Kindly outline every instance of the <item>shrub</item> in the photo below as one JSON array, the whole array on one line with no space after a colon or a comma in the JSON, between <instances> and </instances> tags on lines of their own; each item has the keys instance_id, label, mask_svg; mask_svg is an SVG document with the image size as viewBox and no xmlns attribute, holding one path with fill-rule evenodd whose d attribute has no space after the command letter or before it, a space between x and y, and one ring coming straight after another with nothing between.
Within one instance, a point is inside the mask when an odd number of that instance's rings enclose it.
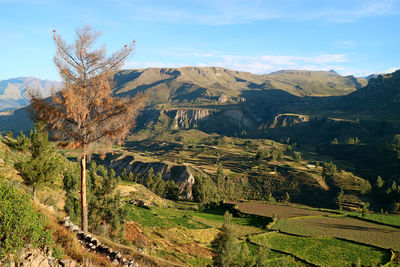
<instances>
[{"instance_id":1,"label":"shrub","mask_svg":"<svg viewBox=\"0 0 400 267\"><path fill-rule=\"evenodd\" d=\"M337 168L335 164L331 162L327 163L324 163L323 170L322 174L324 174L322 175L326 177L329 176L334 176L337 172Z\"/></svg>"},{"instance_id":2,"label":"shrub","mask_svg":"<svg viewBox=\"0 0 400 267\"><path fill-rule=\"evenodd\" d=\"M27 195L8 185L4 177L5 176L0 176L0 255L0 259L10 259L15 258L18 252L29 244L33 247L42 248L50 247L53 243L51 232L45 229L46 223L45 217L41 214L35 211Z\"/></svg>"}]
</instances>

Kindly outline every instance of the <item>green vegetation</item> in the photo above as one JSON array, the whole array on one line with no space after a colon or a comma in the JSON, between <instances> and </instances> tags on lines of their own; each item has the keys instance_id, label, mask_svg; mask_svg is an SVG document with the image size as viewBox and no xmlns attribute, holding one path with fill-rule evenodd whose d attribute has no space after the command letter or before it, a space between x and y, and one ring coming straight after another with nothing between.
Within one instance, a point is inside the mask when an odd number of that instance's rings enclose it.
<instances>
[{"instance_id":1,"label":"green vegetation","mask_svg":"<svg viewBox=\"0 0 400 267\"><path fill-rule=\"evenodd\" d=\"M35 198L37 188L44 185L55 181L61 169L62 160L56 152L54 146L49 141L47 132L44 124L37 123L35 126L34 132L31 132L29 140L22 132L17 140L16 149L29 152L30 156L27 160L19 162L15 165L21 174L26 185L32 187L32 193Z\"/></svg>"},{"instance_id":2,"label":"green vegetation","mask_svg":"<svg viewBox=\"0 0 400 267\"><path fill-rule=\"evenodd\" d=\"M214 253L213 260L213 265L218 267L233 266L238 253L238 248L237 241L234 234L232 227L232 216L228 211L224 215L224 222L220 231L215 238L211 243L211 247ZM249 254L248 250L246 252L242 252L243 254L246 253L247 255L239 255L243 258L239 260L245 261Z\"/></svg>"},{"instance_id":3,"label":"green vegetation","mask_svg":"<svg viewBox=\"0 0 400 267\"><path fill-rule=\"evenodd\" d=\"M385 263L390 261L390 252L384 250L373 248L367 246L330 238L317 237L311 238L295 236L272 232L251 237L250 240L255 243L261 245L265 244L269 247L292 254L313 264L325 266L347 266L357 262L359 258L362 264L368 266L375 264L384 262Z\"/></svg>"},{"instance_id":4,"label":"green vegetation","mask_svg":"<svg viewBox=\"0 0 400 267\"><path fill-rule=\"evenodd\" d=\"M18 253L29 244L33 247L46 248L51 248L53 244L52 236L50 231L46 230L46 219L43 215L35 211L27 195L19 191L12 186L8 185L4 176L0 175L0 255L0 259L18 259Z\"/></svg>"},{"instance_id":5,"label":"green vegetation","mask_svg":"<svg viewBox=\"0 0 400 267\"><path fill-rule=\"evenodd\" d=\"M336 216L332 215L328 217L310 217L279 220L275 226L275 229L278 229L283 232L305 236L320 237L333 237L345 239L388 249L399 250L400 246L398 240L400 240L400 230L398 229L387 226L342 216Z\"/></svg>"},{"instance_id":6,"label":"green vegetation","mask_svg":"<svg viewBox=\"0 0 400 267\"><path fill-rule=\"evenodd\" d=\"M127 210L123 206L121 202L121 197L120 192L116 191L119 179L113 170L108 170L103 166L97 164L93 160L88 170L87 188L88 198L89 226L90 231L103 234L108 236L110 233L111 237L119 238L123 238L124 224L127 214ZM64 177L64 188L67 193L67 195L64 209L73 220L78 222L80 217L79 193L80 183L78 166L71 166L71 167ZM104 229L112 229L112 231L104 231Z\"/></svg>"}]
</instances>

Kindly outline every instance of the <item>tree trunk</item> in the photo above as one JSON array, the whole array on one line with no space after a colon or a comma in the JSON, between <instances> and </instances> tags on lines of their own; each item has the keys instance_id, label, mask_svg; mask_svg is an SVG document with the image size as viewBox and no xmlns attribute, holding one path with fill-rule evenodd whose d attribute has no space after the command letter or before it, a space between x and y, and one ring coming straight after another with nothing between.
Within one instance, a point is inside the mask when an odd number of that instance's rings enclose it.
<instances>
[{"instance_id":1,"label":"tree trunk","mask_svg":"<svg viewBox=\"0 0 400 267\"><path fill-rule=\"evenodd\" d=\"M88 231L88 214L86 198L86 155L84 154L81 159L81 225L83 232L87 233Z\"/></svg>"}]
</instances>

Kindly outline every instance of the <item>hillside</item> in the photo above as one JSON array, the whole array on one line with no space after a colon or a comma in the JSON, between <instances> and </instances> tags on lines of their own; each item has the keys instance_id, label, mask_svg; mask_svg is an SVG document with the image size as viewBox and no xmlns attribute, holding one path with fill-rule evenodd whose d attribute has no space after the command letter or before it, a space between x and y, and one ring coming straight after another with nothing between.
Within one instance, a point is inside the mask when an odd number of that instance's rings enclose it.
<instances>
[{"instance_id":1,"label":"hillside","mask_svg":"<svg viewBox=\"0 0 400 267\"><path fill-rule=\"evenodd\" d=\"M342 101L338 101L338 106L346 110L350 110L362 114L367 114L371 116L373 115L377 117L390 119L398 121L400 118L400 70L399 70L390 74L380 75L377 78L369 80L368 85L358 91L343 97Z\"/></svg>"},{"instance_id":2,"label":"hillside","mask_svg":"<svg viewBox=\"0 0 400 267\"><path fill-rule=\"evenodd\" d=\"M264 75L258 75L245 72L236 71L223 68L211 67L197 68L199 67L184 67L182 68L154 68L134 70L127 70L119 72L115 77L116 85L116 94L128 95L132 95L139 91L151 91L153 103L178 102L186 101L207 102L219 101L219 103L232 102L238 103L244 101L242 94L245 91L270 90L282 90L292 95L301 97L306 96L331 96L344 95L353 92L367 84L365 79L348 76L342 76L333 71L282 71Z\"/></svg>"}]
</instances>

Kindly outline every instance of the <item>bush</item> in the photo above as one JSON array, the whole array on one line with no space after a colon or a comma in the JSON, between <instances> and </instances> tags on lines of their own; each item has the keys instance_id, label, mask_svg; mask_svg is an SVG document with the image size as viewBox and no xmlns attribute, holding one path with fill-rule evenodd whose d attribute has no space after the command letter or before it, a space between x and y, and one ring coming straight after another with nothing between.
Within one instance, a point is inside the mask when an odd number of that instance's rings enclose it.
<instances>
[{"instance_id":1,"label":"bush","mask_svg":"<svg viewBox=\"0 0 400 267\"><path fill-rule=\"evenodd\" d=\"M93 161L88 169L87 182L87 196L88 204L89 226L89 231L97 232L104 225L109 225L106 227L111 227L110 236L117 239L123 236L125 220L127 216L127 210L124 208L120 193L116 190L119 181L119 177L116 177L114 170L107 170L103 165L98 165ZM74 222L79 221L80 211L80 200L79 195L80 183L79 170L72 167L64 175L64 188L66 191L66 200L64 209Z\"/></svg>"},{"instance_id":2,"label":"bush","mask_svg":"<svg viewBox=\"0 0 400 267\"><path fill-rule=\"evenodd\" d=\"M0 176L0 255L0 259L11 259L16 258L17 253L28 245L38 248L43 248L50 247L53 243L51 232L45 229L46 221L43 215L35 211L28 197L14 188L8 185L4 177L5 176Z\"/></svg>"}]
</instances>

